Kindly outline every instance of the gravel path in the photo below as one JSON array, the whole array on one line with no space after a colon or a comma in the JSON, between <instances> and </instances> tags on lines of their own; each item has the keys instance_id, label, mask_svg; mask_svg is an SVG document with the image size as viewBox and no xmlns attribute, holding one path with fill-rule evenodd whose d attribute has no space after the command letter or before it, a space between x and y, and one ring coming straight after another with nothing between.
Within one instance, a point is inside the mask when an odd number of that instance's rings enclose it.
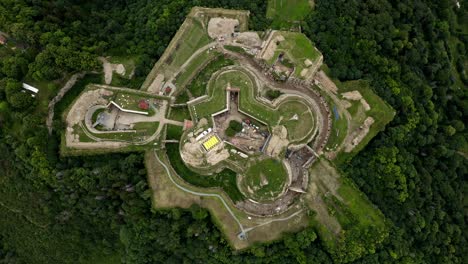
<instances>
[{"instance_id":1,"label":"gravel path","mask_svg":"<svg viewBox=\"0 0 468 264\"><path fill-rule=\"evenodd\" d=\"M50 134L51 134L53 129L52 125L54 116L54 108L56 103L60 101L67 92L75 85L76 81L84 77L86 73L82 72L83 73L78 73L73 75L67 82L59 91L57 95L49 102L48 109L48 116L46 120L46 125Z\"/></svg>"}]
</instances>

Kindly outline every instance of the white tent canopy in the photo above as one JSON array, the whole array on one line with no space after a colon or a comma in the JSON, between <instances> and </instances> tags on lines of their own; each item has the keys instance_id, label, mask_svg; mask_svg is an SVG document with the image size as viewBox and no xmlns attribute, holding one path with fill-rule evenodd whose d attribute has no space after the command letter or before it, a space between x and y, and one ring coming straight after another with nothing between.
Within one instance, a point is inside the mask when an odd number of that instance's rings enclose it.
<instances>
[{"instance_id":1,"label":"white tent canopy","mask_svg":"<svg viewBox=\"0 0 468 264\"><path fill-rule=\"evenodd\" d=\"M39 89L36 88L25 83L23 83L23 88L30 91L34 93L38 93Z\"/></svg>"}]
</instances>

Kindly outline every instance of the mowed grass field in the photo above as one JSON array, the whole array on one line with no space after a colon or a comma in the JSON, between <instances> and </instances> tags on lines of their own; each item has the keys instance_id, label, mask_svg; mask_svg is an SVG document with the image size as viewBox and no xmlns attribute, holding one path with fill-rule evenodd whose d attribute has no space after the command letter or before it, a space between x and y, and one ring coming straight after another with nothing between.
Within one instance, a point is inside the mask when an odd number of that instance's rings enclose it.
<instances>
[{"instance_id":1,"label":"mowed grass field","mask_svg":"<svg viewBox=\"0 0 468 264\"><path fill-rule=\"evenodd\" d=\"M309 13L312 10L311 1L307 0L269 0L267 8L267 18L273 19L272 26L276 28L288 26L291 22L300 21L304 19Z\"/></svg>"},{"instance_id":2,"label":"mowed grass field","mask_svg":"<svg viewBox=\"0 0 468 264\"><path fill-rule=\"evenodd\" d=\"M271 127L279 125L284 125L288 131L288 137L290 141L294 141L301 140L312 131L314 124L314 117L309 107L301 101L292 99L283 102L275 109L256 100L255 95L256 88L251 78L247 73L237 70L224 72L217 75L209 82L208 87L210 99L202 102L191 107L191 111L195 111L198 118L208 117L212 114L218 112L226 107L226 88L229 82L232 88L240 88L240 109L257 119L267 124ZM289 120L297 114L299 120Z\"/></svg>"},{"instance_id":3,"label":"mowed grass field","mask_svg":"<svg viewBox=\"0 0 468 264\"><path fill-rule=\"evenodd\" d=\"M214 76L213 77L208 84L208 91L210 99L199 104L195 105L195 110L199 118L205 117L209 117L210 115L223 109L226 107L226 89L229 83L233 87L244 89L249 89L250 80L247 75L240 74L236 71L226 71Z\"/></svg>"},{"instance_id":4,"label":"mowed grass field","mask_svg":"<svg viewBox=\"0 0 468 264\"><path fill-rule=\"evenodd\" d=\"M294 74L299 77L301 72L306 67L305 60L308 59L314 63L318 60L321 54L315 47L309 38L307 38L304 34L295 32L283 32L277 32L277 34L281 34L286 40L280 42L275 52L275 54L271 60L269 60L269 64L273 64L277 59L280 53L285 53L287 58L291 60L296 67Z\"/></svg>"},{"instance_id":5,"label":"mowed grass field","mask_svg":"<svg viewBox=\"0 0 468 264\"><path fill-rule=\"evenodd\" d=\"M312 129L314 125L314 117L312 113L308 107L303 103L299 101L287 101L280 105L278 111L283 117L279 125L284 125L288 131L288 138L292 141L299 140L309 134ZM298 120L291 119L297 114Z\"/></svg>"},{"instance_id":6,"label":"mowed grass field","mask_svg":"<svg viewBox=\"0 0 468 264\"><path fill-rule=\"evenodd\" d=\"M179 89L179 90L185 88L185 87L197 74L205 65L208 61L214 58L219 54L215 52L212 52L206 51L201 53L192 60L187 66L183 72L182 72L176 77L175 84Z\"/></svg>"},{"instance_id":7,"label":"mowed grass field","mask_svg":"<svg viewBox=\"0 0 468 264\"><path fill-rule=\"evenodd\" d=\"M253 165L248 168L244 176L241 180L241 184L246 193L254 199L258 201L265 201L273 199L279 195L287 181L287 172L281 161L269 158L254 163Z\"/></svg>"},{"instance_id":8,"label":"mowed grass field","mask_svg":"<svg viewBox=\"0 0 468 264\"><path fill-rule=\"evenodd\" d=\"M141 88L145 90L150 86L158 74L163 74L166 80L175 76L174 75L189 58L200 48L206 45L211 41L206 30L198 19L190 16L186 18L186 19L179 30L173 38L158 62L155 65L147 77Z\"/></svg>"},{"instance_id":9,"label":"mowed grass field","mask_svg":"<svg viewBox=\"0 0 468 264\"><path fill-rule=\"evenodd\" d=\"M210 40L206 30L198 20L192 18L189 24L182 33L181 37L177 41L171 53L167 58L165 62L165 71L169 71L174 72L178 70L198 49L208 44Z\"/></svg>"}]
</instances>

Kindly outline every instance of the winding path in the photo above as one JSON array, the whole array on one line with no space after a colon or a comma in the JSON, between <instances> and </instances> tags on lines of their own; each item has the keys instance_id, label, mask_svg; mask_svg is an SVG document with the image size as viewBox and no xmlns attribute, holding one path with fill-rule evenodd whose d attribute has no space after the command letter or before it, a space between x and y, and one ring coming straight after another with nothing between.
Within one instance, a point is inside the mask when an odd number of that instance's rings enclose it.
<instances>
[{"instance_id":1,"label":"winding path","mask_svg":"<svg viewBox=\"0 0 468 264\"><path fill-rule=\"evenodd\" d=\"M286 221L298 215L304 211L302 209L286 217L282 218L273 219L252 227L246 228L241 223L227 203L221 195L217 194L199 192L193 191L177 183L173 178L171 173L169 169L165 163L161 161L154 149L153 153L157 161L162 165L166 172L171 182L179 189L183 191L194 195L208 197L214 197L219 199L232 217L238 225L241 231L239 234L239 239L245 239L245 235L249 232L259 227L267 225L276 222Z\"/></svg>"},{"instance_id":2,"label":"winding path","mask_svg":"<svg viewBox=\"0 0 468 264\"><path fill-rule=\"evenodd\" d=\"M85 72L81 72L81 73L74 74L60 90L56 96L49 102L48 107L48 116L46 120L46 125L50 135L52 132L53 126L52 126L54 115L54 108L56 103L60 101L63 97L74 85L77 81L78 80L84 77L86 73Z\"/></svg>"}]
</instances>

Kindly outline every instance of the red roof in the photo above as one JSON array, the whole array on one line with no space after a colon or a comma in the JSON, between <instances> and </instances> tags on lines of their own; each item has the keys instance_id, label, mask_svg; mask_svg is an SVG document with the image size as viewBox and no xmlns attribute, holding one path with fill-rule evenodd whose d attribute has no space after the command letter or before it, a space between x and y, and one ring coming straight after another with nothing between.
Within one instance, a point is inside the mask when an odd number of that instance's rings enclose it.
<instances>
[{"instance_id":1,"label":"red roof","mask_svg":"<svg viewBox=\"0 0 468 264\"><path fill-rule=\"evenodd\" d=\"M141 110L142 109L147 110L149 107L149 103L145 100L140 100L138 106Z\"/></svg>"},{"instance_id":2,"label":"red roof","mask_svg":"<svg viewBox=\"0 0 468 264\"><path fill-rule=\"evenodd\" d=\"M165 90L166 95L167 94L171 92L172 89L170 87L166 87Z\"/></svg>"}]
</instances>

